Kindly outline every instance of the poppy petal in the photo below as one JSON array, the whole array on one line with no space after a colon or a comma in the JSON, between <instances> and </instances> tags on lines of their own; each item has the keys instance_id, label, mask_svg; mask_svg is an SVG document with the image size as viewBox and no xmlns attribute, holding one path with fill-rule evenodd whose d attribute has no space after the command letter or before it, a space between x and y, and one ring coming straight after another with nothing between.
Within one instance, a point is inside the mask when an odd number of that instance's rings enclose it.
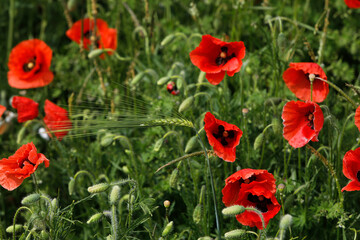
<instances>
[{"instance_id":1,"label":"poppy petal","mask_svg":"<svg viewBox=\"0 0 360 240\"><path fill-rule=\"evenodd\" d=\"M218 85L223 79L225 75L225 71L221 71L217 73L206 73L206 78L210 83L214 85Z\"/></svg>"}]
</instances>

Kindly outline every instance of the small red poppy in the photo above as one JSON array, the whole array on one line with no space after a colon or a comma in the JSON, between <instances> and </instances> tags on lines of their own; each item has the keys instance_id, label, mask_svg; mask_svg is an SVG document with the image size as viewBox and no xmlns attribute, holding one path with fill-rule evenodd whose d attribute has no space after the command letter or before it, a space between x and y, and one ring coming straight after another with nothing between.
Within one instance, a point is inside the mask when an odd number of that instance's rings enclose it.
<instances>
[{"instance_id":1,"label":"small red poppy","mask_svg":"<svg viewBox=\"0 0 360 240\"><path fill-rule=\"evenodd\" d=\"M94 29L94 19L85 18L74 23L72 27L68 31L67 29L66 35L72 40L79 44L83 41L84 48L88 50L91 43L90 38ZM98 18L96 20L96 34L97 38L96 40L98 49L99 48L111 49L116 50L117 46L117 29L109 28L107 23L103 20ZM113 53L110 51L106 52L110 55ZM104 58L104 53L99 57Z\"/></svg>"},{"instance_id":2,"label":"small red poppy","mask_svg":"<svg viewBox=\"0 0 360 240\"><path fill-rule=\"evenodd\" d=\"M225 180L225 186L222 190L223 197L222 200L226 206L230 206L234 204L239 196L240 191L242 190L242 186L247 185L253 182L259 183L268 190L273 193L276 193L276 188L275 179L272 174L265 170L243 169L238 171L230 176Z\"/></svg>"},{"instance_id":3,"label":"small red poppy","mask_svg":"<svg viewBox=\"0 0 360 240\"><path fill-rule=\"evenodd\" d=\"M360 132L360 106L356 109L355 116L355 124L359 130Z\"/></svg>"},{"instance_id":4,"label":"small red poppy","mask_svg":"<svg viewBox=\"0 0 360 240\"><path fill-rule=\"evenodd\" d=\"M360 0L344 0L346 5L350 8L360 8Z\"/></svg>"},{"instance_id":5,"label":"small red poppy","mask_svg":"<svg viewBox=\"0 0 360 240\"><path fill-rule=\"evenodd\" d=\"M303 147L305 145L310 141L318 141L318 137L319 133L323 126L324 120L323 113L321 109L317 104L312 102L291 101L286 103L283 109L282 117L284 126L283 133L284 138L288 141L291 146L295 148Z\"/></svg>"},{"instance_id":6,"label":"small red poppy","mask_svg":"<svg viewBox=\"0 0 360 240\"><path fill-rule=\"evenodd\" d=\"M48 129L52 131L55 136L61 141L63 137L67 135L68 131L71 129L72 125L70 120L68 117L68 111L60 107L48 100L46 100L45 103L44 109L46 116L45 114L44 122L48 128ZM49 136L51 137L50 133Z\"/></svg>"},{"instance_id":7,"label":"small red poppy","mask_svg":"<svg viewBox=\"0 0 360 240\"><path fill-rule=\"evenodd\" d=\"M242 60L245 56L245 47L243 41L235 42L224 42L219 39L215 38L210 35L204 35L198 47L190 53L190 58L193 64L198 67L201 71L206 72L206 78L210 83L214 85L218 85L223 79L226 74L231 77L236 73L240 71L242 64Z\"/></svg>"},{"instance_id":8,"label":"small red poppy","mask_svg":"<svg viewBox=\"0 0 360 240\"><path fill-rule=\"evenodd\" d=\"M9 69L8 75L8 82L11 87L21 89L25 89L42 87L47 85L52 82L54 77L53 73L49 70L51 63L52 55L52 51L48 45L44 42L40 40L36 39L27 40L20 43L12 49L11 53L10 53L8 65Z\"/></svg>"},{"instance_id":9,"label":"small red poppy","mask_svg":"<svg viewBox=\"0 0 360 240\"><path fill-rule=\"evenodd\" d=\"M21 147L16 151L14 155L10 156L8 159L4 158L0 162L0 185L6 189L10 191L15 189L20 186L24 179L28 177L35 172L39 164L44 163L47 168L49 165L49 160L42 154L37 152L35 145L31 141L31 143L26 144Z\"/></svg>"},{"instance_id":10,"label":"small red poppy","mask_svg":"<svg viewBox=\"0 0 360 240\"><path fill-rule=\"evenodd\" d=\"M236 147L239 143L242 135L242 131L236 126L217 119L209 112L207 112L204 119L205 123L204 130L205 128L206 133L209 143L213 148L217 156L228 162L234 162L236 155Z\"/></svg>"},{"instance_id":11,"label":"small red poppy","mask_svg":"<svg viewBox=\"0 0 360 240\"><path fill-rule=\"evenodd\" d=\"M327 80L327 78L323 70L318 64L309 62L302 62L300 63L290 63L290 67L284 71L283 76L284 81L287 86L296 96L298 98L305 101L310 101L311 99L311 89L309 75L313 74L317 77ZM313 84L313 99L312 101L317 102L321 102L325 100L329 92L329 85L325 82L318 79L314 79Z\"/></svg>"},{"instance_id":12,"label":"small red poppy","mask_svg":"<svg viewBox=\"0 0 360 240\"><path fill-rule=\"evenodd\" d=\"M281 207L276 198L274 194L269 190L261 183L257 182L253 182L249 184L243 184L239 193L238 197L234 203L225 206L240 205L247 207L254 207L261 211L263 216L266 227L269 222L279 211ZM263 229L261 219L258 214L252 211L246 211L241 214L237 215L236 214L236 218L241 224L252 227L256 226L259 229Z\"/></svg>"},{"instance_id":13,"label":"small red poppy","mask_svg":"<svg viewBox=\"0 0 360 240\"><path fill-rule=\"evenodd\" d=\"M0 119L1 117L4 113L6 109L6 107L1 105L0 106Z\"/></svg>"},{"instance_id":14,"label":"small red poppy","mask_svg":"<svg viewBox=\"0 0 360 240\"><path fill-rule=\"evenodd\" d=\"M20 123L25 122L29 120L31 120L37 117L38 115L38 103L37 103L31 99L25 97L19 96L14 96L12 100L12 107L16 109L17 109L18 117L18 122Z\"/></svg>"},{"instance_id":15,"label":"small red poppy","mask_svg":"<svg viewBox=\"0 0 360 240\"><path fill-rule=\"evenodd\" d=\"M343 159L343 173L347 178L351 180L342 190L343 191L356 191L360 190L360 148L355 149L357 150L349 150L345 155Z\"/></svg>"},{"instance_id":16,"label":"small red poppy","mask_svg":"<svg viewBox=\"0 0 360 240\"><path fill-rule=\"evenodd\" d=\"M176 84L173 82L169 82L167 85L167 91L173 95L177 95L179 94L179 90L177 88Z\"/></svg>"}]
</instances>

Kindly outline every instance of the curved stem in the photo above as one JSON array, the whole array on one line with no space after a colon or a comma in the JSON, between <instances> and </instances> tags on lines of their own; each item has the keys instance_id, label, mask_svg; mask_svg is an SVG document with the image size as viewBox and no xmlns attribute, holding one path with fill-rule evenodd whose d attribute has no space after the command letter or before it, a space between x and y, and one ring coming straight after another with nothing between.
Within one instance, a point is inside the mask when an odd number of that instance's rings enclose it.
<instances>
[{"instance_id":1,"label":"curved stem","mask_svg":"<svg viewBox=\"0 0 360 240\"><path fill-rule=\"evenodd\" d=\"M315 79L318 79L327 83L342 95L346 100L352 104L355 109L357 108L357 104L344 92L338 87L333 83L319 77L315 77Z\"/></svg>"},{"instance_id":2,"label":"curved stem","mask_svg":"<svg viewBox=\"0 0 360 240\"><path fill-rule=\"evenodd\" d=\"M266 230L265 221L261 211L255 208L251 207L246 207L245 210L250 211L252 211L256 213L260 218L262 223L263 231L266 237Z\"/></svg>"},{"instance_id":3,"label":"curved stem","mask_svg":"<svg viewBox=\"0 0 360 240\"><path fill-rule=\"evenodd\" d=\"M23 206L19 208L16 212L14 216L13 223L13 240L15 240L15 228L16 220L17 216L22 209L25 209L31 212L31 214L33 214L32 210L30 208Z\"/></svg>"}]
</instances>

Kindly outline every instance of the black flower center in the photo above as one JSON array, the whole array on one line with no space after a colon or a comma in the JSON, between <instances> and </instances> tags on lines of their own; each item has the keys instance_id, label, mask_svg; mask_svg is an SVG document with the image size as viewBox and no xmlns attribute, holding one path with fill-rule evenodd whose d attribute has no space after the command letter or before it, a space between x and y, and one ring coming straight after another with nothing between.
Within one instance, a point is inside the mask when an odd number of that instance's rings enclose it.
<instances>
[{"instance_id":1,"label":"black flower center","mask_svg":"<svg viewBox=\"0 0 360 240\"><path fill-rule=\"evenodd\" d=\"M261 196L254 195L250 193L247 198L247 200L255 204L255 207L261 211L263 213L268 211L267 205L272 204L271 200L264 197L265 196L259 195Z\"/></svg>"},{"instance_id":2,"label":"black flower center","mask_svg":"<svg viewBox=\"0 0 360 240\"><path fill-rule=\"evenodd\" d=\"M29 72L35 67L36 63L36 57L34 57L34 58L30 60L26 63L23 65L23 68L24 72Z\"/></svg>"},{"instance_id":3,"label":"black flower center","mask_svg":"<svg viewBox=\"0 0 360 240\"><path fill-rule=\"evenodd\" d=\"M254 175L253 175L249 178L245 179L245 180L241 178L239 181L238 179L239 187L241 187L241 184L246 183L244 184L248 184L256 180L256 176Z\"/></svg>"},{"instance_id":4,"label":"black flower center","mask_svg":"<svg viewBox=\"0 0 360 240\"><path fill-rule=\"evenodd\" d=\"M359 182L360 180L360 171L357 172L357 178Z\"/></svg>"},{"instance_id":5,"label":"black flower center","mask_svg":"<svg viewBox=\"0 0 360 240\"><path fill-rule=\"evenodd\" d=\"M221 47L221 51L219 55L216 59L215 61L218 66L222 64L226 64L231 58L235 57L235 53L232 53L229 57L227 53L228 53L228 48L226 47Z\"/></svg>"},{"instance_id":6,"label":"black flower center","mask_svg":"<svg viewBox=\"0 0 360 240\"><path fill-rule=\"evenodd\" d=\"M309 120L308 125L312 130L314 130L314 114L311 112L310 112L306 115L308 122Z\"/></svg>"},{"instance_id":7,"label":"black flower center","mask_svg":"<svg viewBox=\"0 0 360 240\"><path fill-rule=\"evenodd\" d=\"M218 131L217 133L213 133L213 135L223 146L227 146L230 139L234 138L235 134L235 132L234 130L230 130L226 131L225 130L224 126L220 125L218 127Z\"/></svg>"}]
</instances>

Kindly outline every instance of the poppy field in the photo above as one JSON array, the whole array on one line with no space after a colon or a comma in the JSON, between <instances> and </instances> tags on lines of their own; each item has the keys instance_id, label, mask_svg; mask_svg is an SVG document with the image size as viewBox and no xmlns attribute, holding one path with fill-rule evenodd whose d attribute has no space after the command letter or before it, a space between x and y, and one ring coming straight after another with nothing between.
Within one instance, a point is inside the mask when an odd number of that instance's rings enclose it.
<instances>
[{"instance_id":1,"label":"poppy field","mask_svg":"<svg viewBox=\"0 0 360 240\"><path fill-rule=\"evenodd\" d=\"M281 1L269 0L131 1L103 0L5 0L0 11L0 157L0 239L104 239L108 240L131 239L169 240L182 239L214 240L227 239L315 239L358 239L360 224L360 9L360 0Z\"/></svg>"}]
</instances>

